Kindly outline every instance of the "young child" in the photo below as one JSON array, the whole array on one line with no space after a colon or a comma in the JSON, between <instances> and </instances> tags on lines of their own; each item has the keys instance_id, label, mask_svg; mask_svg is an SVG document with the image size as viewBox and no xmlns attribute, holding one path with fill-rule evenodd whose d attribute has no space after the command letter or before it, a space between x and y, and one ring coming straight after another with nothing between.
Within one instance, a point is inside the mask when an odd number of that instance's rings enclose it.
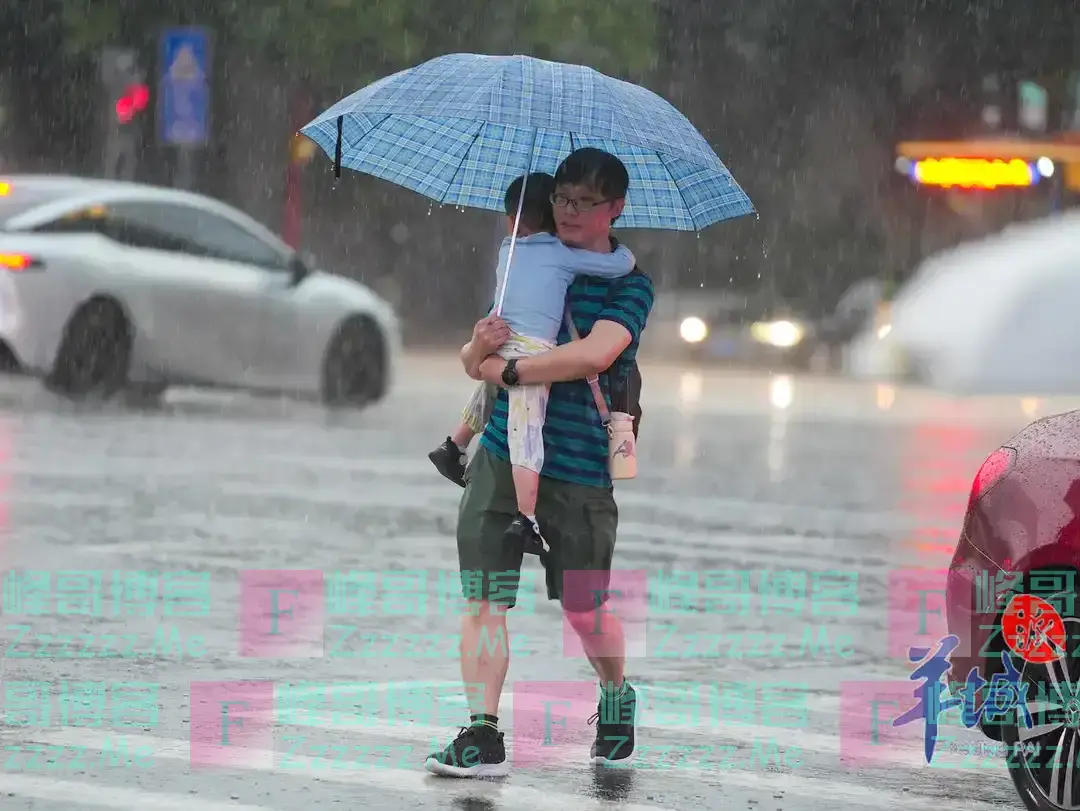
<instances>
[{"instance_id":1,"label":"young child","mask_svg":"<svg viewBox=\"0 0 1080 811\"><path fill-rule=\"evenodd\" d=\"M567 247L556 236L551 200L555 186L552 175L536 173L528 175L510 276L503 303L502 317L511 329L511 337L497 353L508 360L542 353L554 347L563 321L567 289L577 274L611 278L628 275L635 265L633 253L621 246L611 254ZM508 440L519 514L515 523L528 535L525 548L535 552L540 536L535 516L539 476L544 462L543 431L549 387L542 385L520 385L509 388ZM462 487L468 443L486 427L497 392L496 386L480 385L466 407L458 430L428 456L442 475ZM509 233L513 233L524 177L519 177L509 186L504 201ZM500 249L495 295L496 300L505 281L511 237L505 238Z\"/></svg>"}]
</instances>

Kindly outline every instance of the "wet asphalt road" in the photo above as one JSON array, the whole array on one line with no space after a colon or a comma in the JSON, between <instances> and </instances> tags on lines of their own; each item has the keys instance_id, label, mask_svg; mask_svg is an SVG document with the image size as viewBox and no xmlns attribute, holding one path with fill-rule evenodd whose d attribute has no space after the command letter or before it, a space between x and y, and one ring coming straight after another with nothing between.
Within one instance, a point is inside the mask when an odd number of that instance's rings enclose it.
<instances>
[{"instance_id":1,"label":"wet asphalt road","mask_svg":"<svg viewBox=\"0 0 1080 811\"><path fill-rule=\"evenodd\" d=\"M867 694L855 682L904 681L911 670L887 642L912 616L888 611L890 572L947 567L972 476L981 458L1034 416L1072 404L1015 401L953 402L925 393L789 378L647 368L640 479L616 487L621 517L618 566L650 575L647 623L632 625L629 677L640 691L638 761L634 768L596 772L586 762L595 690L587 664L567 646L555 605L526 599L513 616L514 654L501 716L516 769L502 784L438 780L422 771L423 755L450 738L466 717L456 659L454 524L459 491L434 473L425 453L446 435L471 387L448 358L411 357L393 398L365 414L337 418L310 404L175 391L158 413L70 408L23 380L0 384L0 536L7 577L3 597L4 762L0 774L0 805L7 811L105 808L201 811L294 811L301 808L566 809L821 808L980 809L1021 807L999 758L967 730L953 729L929 768L922 761L921 729L912 727L870 743ZM243 600L261 595L254 570L305 570L284 647ZM543 702L560 700L566 716L543 741ZM749 578L749 597L722 596L725 582ZM843 600L837 584L857 577L857 603ZM535 566L524 594L536 593L542 581Z\"/></svg>"}]
</instances>

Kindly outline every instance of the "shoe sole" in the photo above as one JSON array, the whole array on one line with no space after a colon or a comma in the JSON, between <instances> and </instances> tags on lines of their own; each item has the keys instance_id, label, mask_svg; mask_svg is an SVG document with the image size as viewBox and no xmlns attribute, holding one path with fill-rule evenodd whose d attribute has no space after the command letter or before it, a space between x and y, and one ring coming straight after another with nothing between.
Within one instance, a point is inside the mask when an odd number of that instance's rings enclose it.
<instances>
[{"instance_id":1,"label":"shoe sole","mask_svg":"<svg viewBox=\"0 0 1080 811\"><path fill-rule=\"evenodd\" d=\"M611 768L619 768L625 766L632 765L636 759L637 754L636 749L627 756L623 758L615 760L611 760L602 756L592 756L591 761L593 765Z\"/></svg>"},{"instance_id":2,"label":"shoe sole","mask_svg":"<svg viewBox=\"0 0 1080 811\"><path fill-rule=\"evenodd\" d=\"M424 765L428 772L438 776L464 779L471 778L484 778L503 777L509 774L509 764L505 762L497 764L481 764L471 767L460 767L442 763L437 758L428 758Z\"/></svg>"}]
</instances>

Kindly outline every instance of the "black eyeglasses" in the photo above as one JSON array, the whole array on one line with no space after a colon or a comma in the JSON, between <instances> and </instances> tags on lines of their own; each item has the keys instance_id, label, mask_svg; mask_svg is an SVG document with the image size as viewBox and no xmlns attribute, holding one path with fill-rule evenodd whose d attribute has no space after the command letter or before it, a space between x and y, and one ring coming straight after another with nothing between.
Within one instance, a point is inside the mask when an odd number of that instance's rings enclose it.
<instances>
[{"instance_id":1,"label":"black eyeglasses","mask_svg":"<svg viewBox=\"0 0 1080 811\"><path fill-rule=\"evenodd\" d=\"M611 202L613 201L609 199L603 199L595 202L587 201L579 201L561 194L551 194L550 201L553 206L559 208L565 208L570 207L573 211L583 213L591 211L601 205Z\"/></svg>"}]
</instances>

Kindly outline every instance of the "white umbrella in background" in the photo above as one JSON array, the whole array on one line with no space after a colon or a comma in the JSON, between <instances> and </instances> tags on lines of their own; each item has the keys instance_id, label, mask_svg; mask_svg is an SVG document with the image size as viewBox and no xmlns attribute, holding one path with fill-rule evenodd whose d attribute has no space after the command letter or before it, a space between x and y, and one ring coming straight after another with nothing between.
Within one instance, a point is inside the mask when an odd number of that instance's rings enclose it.
<instances>
[{"instance_id":1,"label":"white umbrella in background","mask_svg":"<svg viewBox=\"0 0 1080 811\"><path fill-rule=\"evenodd\" d=\"M863 377L893 376L901 371L912 372L934 388L965 395L1080 395L1080 213L1071 213L1011 228L993 237L965 245L927 260L893 302L891 329L884 335L868 332L857 339L852 351L852 371Z\"/></svg>"}]
</instances>

